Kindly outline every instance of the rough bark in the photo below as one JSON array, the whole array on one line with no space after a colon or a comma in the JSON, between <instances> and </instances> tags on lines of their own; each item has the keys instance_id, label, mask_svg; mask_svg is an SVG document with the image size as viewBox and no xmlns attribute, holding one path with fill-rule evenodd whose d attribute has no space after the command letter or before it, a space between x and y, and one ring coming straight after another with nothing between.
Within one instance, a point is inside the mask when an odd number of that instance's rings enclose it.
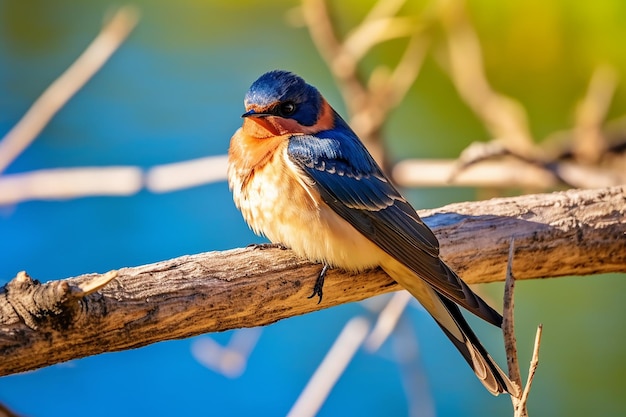
<instances>
[{"instance_id":1,"label":"rough bark","mask_svg":"<svg viewBox=\"0 0 626 417\"><path fill-rule=\"evenodd\" d=\"M189 337L203 333L270 324L281 319L349 302L358 301L379 294L400 289L381 269L356 275L333 269L327 274L323 302L308 298L321 267L296 257L288 250L254 247L187 256L138 267L124 268L104 274L89 274L42 284L21 273L0 290L0 375L20 372L90 355L133 348L164 340ZM607 272L626 272L626 186L594 190L572 190L565 192L457 204L419 212L440 238L442 257L469 283L504 281L510 240L515 238L515 251L512 268L517 279L597 274Z\"/></svg>"}]
</instances>

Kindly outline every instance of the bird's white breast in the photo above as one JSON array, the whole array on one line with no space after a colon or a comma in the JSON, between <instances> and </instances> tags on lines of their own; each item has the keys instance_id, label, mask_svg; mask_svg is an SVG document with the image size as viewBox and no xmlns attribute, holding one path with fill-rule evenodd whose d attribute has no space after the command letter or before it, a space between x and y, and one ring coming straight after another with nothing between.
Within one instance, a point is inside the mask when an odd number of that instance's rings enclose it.
<instances>
[{"instance_id":1,"label":"bird's white breast","mask_svg":"<svg viewBox=\"0 0 626 417\"><path fill-rule=\"evenodd\" d=\"M265 235L271 242L283 244L293 249L298 255L314 261L322 261L331 265L354 271L358 271L379 265L383 255L381 250L340 217L322 201L311 180L294 165L286 155L286 144L278 149L267 163L252 173L238 172L237 167L229 168L229 182L232 189L235 203L242 213L244 218L255 233Z\"/></svg>"}]
</instances>

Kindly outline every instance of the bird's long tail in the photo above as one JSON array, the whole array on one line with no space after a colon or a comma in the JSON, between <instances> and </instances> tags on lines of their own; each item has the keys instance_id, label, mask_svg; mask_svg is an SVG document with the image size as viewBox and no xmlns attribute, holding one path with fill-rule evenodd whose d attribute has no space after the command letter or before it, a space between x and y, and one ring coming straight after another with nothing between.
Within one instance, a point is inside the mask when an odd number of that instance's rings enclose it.
<instances>
[{"instance_id":1,"label":"bird's long tail","mask_svg":"<svg viewBox=\"0 0 626 417\"><path fill-rule=\"evenodd\" d=\"M453 302L436 292L437 296L449 314L456 328L450 329L450 322L448 319L444 325L435 315L434 318L444 332L460 352L483 384L492 394L497 395L504 392L516 395L518 390L511 382L507 376L498 366L482 345L463 316L458 306Z\"/></svg>"},{"instance_id":2,"label":"bird's long tail","mask_svg":"<svg viewBox=\"0 0 626 417\"><path fill-rule=\"evenodd\" d=\"M433 317L444 332L464 357L479 379L492 394L496 395L507 392L515 396L519 391L511 382L505 373L501 370L482 345L463 316L457 304L436 290L405 266L394 260L385 263L383 267L397 282L411 293ZM501 324L501 316L489 307L491 322ZM475 294L471 293L477 303L487 304ZM471 291L468 286L466 291Z\"/></svg>"}]
</instances>

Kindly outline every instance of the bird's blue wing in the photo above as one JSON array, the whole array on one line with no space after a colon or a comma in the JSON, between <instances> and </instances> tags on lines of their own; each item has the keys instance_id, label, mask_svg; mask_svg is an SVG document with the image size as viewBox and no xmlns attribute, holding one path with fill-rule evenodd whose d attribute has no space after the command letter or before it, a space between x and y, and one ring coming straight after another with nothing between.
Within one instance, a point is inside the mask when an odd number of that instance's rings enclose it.
<instances>
[{"instance_id":1,"label":"bird's blue wing","mask_svg":"<svg viewBox=\"0 0 626 417\"><path fill-rule=\"evenodd\" d=\"M502 317L474 294L471 290L439 257L439 245L436 237L420 218L414 209L384 175L369 153L352 132L334 131L323 132L320 136L298 135L290 138L288 153L291 160L311 178L325 203L352 226L390 255L402 263L431 285L434 289L485 320L499 326Z\"/></svg>"}]
</instances>

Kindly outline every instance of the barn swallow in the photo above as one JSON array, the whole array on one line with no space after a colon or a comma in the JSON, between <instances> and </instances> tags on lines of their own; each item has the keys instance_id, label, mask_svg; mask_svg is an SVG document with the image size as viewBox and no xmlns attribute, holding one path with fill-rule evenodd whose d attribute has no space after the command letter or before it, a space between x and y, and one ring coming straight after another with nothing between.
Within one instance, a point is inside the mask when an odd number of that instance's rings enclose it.
<instances>
[{"instance_id":1,"label":"barn swallow","mask_svg":"<svg viewBox=\"0 0 626 417\"><path fill-rule=\"evenodd\" d=\"M236 205L253 231L292 249L297 255L323 264L324 268L314 292L321 296L323 277L328 265L356 273L379 266L415 297L430 314L466 360L482 383L494 396L504 392L516 393L517 389L484 348L461 313L460 306L495 326L502 327L502 316L472 291L469 287L439 256L439 242L433 233L379 167L356 134L315 88L293 73L277 70L264 74L252 84L244 99L243 125L232 137L229 150L228 180Z\"/></svg>"}]
</instances>

